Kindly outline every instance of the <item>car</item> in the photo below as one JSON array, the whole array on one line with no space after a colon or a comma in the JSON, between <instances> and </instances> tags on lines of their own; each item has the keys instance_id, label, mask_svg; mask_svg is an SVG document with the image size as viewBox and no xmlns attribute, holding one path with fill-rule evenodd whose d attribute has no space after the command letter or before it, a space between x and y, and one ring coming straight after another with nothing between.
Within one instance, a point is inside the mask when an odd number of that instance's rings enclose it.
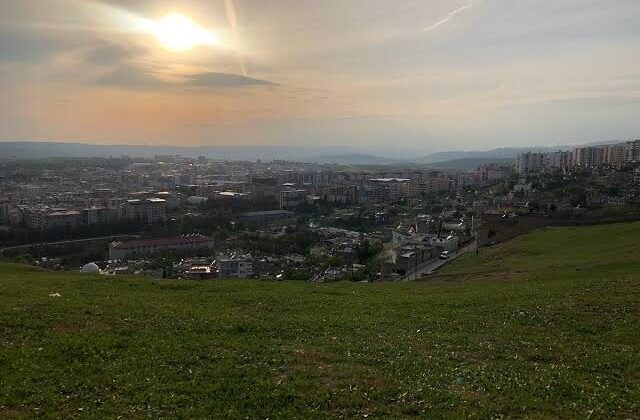
<instances>
[{"instance_id":1,"label":"car","mask_svg":"<svg viewBox=\"0 0 640 420\"><path fill-rule=\"evenodd\" d=\"M448 251L444 251L440 254L439 258L445 260L443 259L448 259L450 255L450 252Z\"/></svg>"}]
</instances>

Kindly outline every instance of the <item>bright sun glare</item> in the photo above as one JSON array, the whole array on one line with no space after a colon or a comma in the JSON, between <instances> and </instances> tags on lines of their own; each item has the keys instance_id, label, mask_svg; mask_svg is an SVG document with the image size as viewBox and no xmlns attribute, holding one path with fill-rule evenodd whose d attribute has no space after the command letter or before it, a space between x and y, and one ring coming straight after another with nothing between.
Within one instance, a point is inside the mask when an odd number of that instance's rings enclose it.
<instances>
[{"instance_id":1,"label":"bright sun glare","mask_svg":"<svg viewBox=\"0 0 640 420\"><path fill-rule=\"evenodd\" d=\"M217 38L215 34L205 29L186 16L178 14L170 14L157 21L144 20L141 25L144 30L154 35L161 46L170 51L187 51L197 46L206 45L212 46L217 44Z\"/></svg>"}]
</instances>

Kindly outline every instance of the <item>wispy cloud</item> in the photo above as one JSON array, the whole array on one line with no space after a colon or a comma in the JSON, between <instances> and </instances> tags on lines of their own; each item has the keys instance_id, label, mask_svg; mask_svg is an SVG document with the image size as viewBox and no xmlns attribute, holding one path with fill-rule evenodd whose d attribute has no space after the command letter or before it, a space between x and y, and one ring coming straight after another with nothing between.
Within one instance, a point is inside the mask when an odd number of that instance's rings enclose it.
<instances>
[{"instance_id":1,"label":"wispy cloud","mask_svg":"<svg viewBox=\"0 0 640 420\"><path fill-rule=\"evenodd\" d=\"M195 87L212 89L239 88L255 86L278 86L276 83L263 79L249 77L238 74L207 71L187 74L167 74L168 69L141 66L130 62L123 62L115 68L108 71L93 79L92 83L101 86L108 86L127 89L161 91L166 89L173 90L189 87Z\"/></svg>"},{"instance_id":2,"label":"wispy cloud","mask_svg":"<svg viewBox=\"0 0 640 420\"><path fill-rule=\"evenodd\" d=\"M476 6L482 2L482 0L469 0L466 4L452 11L443 18L436 22L424 28L424 32L430 32L435 30L444 25L453 19L458 15Z\"/></svg>"},{"instance_id":3,"label":"wispy cloud","mask_svg":"<svg viewBox=\"0 0 640 420\"><path fill-rule=\"evenodd\" d=\"M207 73L197 74L188 78L188 84L198 86L216 88L227 88L247 86L261 86L259 85L268 86L268 85L275 86L277 84L266 80L247 77L242 75L224 73L208 72Z\"/></svg>"}]
</instances>

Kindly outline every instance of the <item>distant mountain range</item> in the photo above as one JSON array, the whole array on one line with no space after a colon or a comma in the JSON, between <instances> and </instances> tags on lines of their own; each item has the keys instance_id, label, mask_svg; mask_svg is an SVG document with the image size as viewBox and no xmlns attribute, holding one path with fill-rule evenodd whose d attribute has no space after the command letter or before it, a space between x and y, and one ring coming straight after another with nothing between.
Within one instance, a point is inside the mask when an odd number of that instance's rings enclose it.
<instances>
[{"instance_id":1,"label":"distant mountain range","mask_svg":"<svg viewBox=\"0 0 640 420\"><path fill-rule=\"evenodd\" d=\"M362 154L355 153L351 154L323 155L300 157L304 162L346 165L386 165L408 163L414 162L410 159L402 158L392 158L384 157L368 154Z\"/></svg>"},{"instance_id":2,"label":"distant mountain range","mask_svg":"<svg viewBox=\"0 0 640 420\"><path fill-rule=\"evenodd\" d=\"M424 163L435 163L455 160L472 159L515 159L518 154L528 151L544 151L555 150L558 148L540 147L524 147L520 148L500 148L484 151L451 151L434 153L418 158L417 161Z\"/></svg>"},{"instance_id":3,"label":"distant mountain range","mask_svg":"<svg viewBox=\"0 0 640 420\"><path fill-rule=\"evenodd\" d=\"M474 169L481 165L493 163L501 165L506 165L514 163L515 158L464 158L462 159L454 159L445 161L429 163L424 165L433 169L446 170L465 171Z\"/></svg>"},{"instance_id":4,"label":"distant mountain range","mask_svg":"<svg viewBox=\"0 0 640 420\"><path fill-rule=\"evenodd\" d=\"M199 147L136 145L101 145L81 143L35 142L16 141L18 142L0 142L0 160L33 159L61 157L117 157L126 156L142 158L152 158L158 155L178 155L190 157L204 156L211 159L230 160L293 160L314 163L322 163L346 165L380 165L417 164L435 168L464 170L473 168L481 164L494 162L505 163L514 160L519 153L530 151L542 151L565 150L573 148L574 146L498 148L484 151L450 151L433 153L425 156L415 157L397 155L393 157L362 153L357 149L348 147L259 146L205 146ZM620 141L605 141L588 145L599 145L615 143Z\"/></svg>"},{"instance_id":5,"label":"distant mountain range","mask_svg":"<svg viewBox=\"0 0 640 420\"><path fill-rule=\"evenodd\" d=\"M117 157L126 156L138 158L152 158L158 155L178 155L188 157L204 156L213 159L251 160L298 159L303 157L328 155L335 156L348 156L356 152L352 149L344 147L330 147L316 148L289 146L208 146L196 147L174 146L136 145L103 145L80 143L41 142L0 142L0 160L17 159L34 159L60 157Z\"/></svg>"}]
</instances>

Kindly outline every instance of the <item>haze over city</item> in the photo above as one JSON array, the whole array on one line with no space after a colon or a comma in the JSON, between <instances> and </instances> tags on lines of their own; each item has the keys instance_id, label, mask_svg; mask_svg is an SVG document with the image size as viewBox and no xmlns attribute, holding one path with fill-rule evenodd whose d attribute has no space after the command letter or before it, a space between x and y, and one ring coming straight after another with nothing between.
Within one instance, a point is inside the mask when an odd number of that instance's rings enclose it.
<instances>
[{"instance_id":1,"label":"haze over city","mask_svg":"<svg viewBox=\"0 0 640 420\"><path fill-rule=\"evenodd\" d=\"M640 33L637 28L640 6L637 0L537 0L431 0L427 1L331 0L321 2L224 0L142 1L7 0L0 5L0 141L40 141L197 146L244 145L344 146L381 153L401 149L419 153L455 149L484 149L503 146L551 145L635 138L640 130Z\"/></svg>"}]
</instances>

